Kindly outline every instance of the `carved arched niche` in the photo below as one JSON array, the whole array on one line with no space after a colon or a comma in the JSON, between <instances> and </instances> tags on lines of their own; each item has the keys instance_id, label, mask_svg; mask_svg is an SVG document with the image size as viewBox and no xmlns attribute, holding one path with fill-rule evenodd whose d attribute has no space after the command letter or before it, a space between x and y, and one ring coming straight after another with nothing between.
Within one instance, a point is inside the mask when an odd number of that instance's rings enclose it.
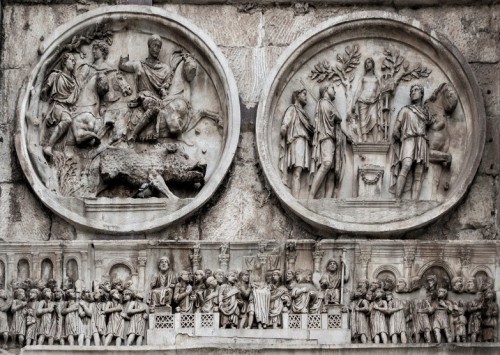
<instances>
[{"instance_id":1,"label":"carved arched niche","mask_svg":"<svg viewBox=\"0 0 500 355\"><path fill-rule=\"evenodd\" d=\"M370 235L397 235L430 223L457 204L473 180L482 156L485 132L485 115L482 97L469 65L455 47L446 39L413 20L383 12L363 12L334 18L321 24L298 39L283 53L264 86L257 116L256 131L258 154L266 177L283 206L320 231Z\"/></svg>"},{"instance_id":2,"label":"carved arched niche","mask_svg":"<svg viewBox=\"0 0 500 355\"><path fill-rule=\"evenodd\" d=\"M47 281L51 279L54 279L54 267L51 259L47 258L42 261L41 266L41 278L42 280Z\"/></svg>"},{"instance_id":3,"label":"carved arched niche","mask_svg":"<svg viewBox=\"0 0 500 355\"><path fill-rule=\"evenodd\" d=\"M230 165L236 149L239 136L240 118L239 102L236 84L226 60L210 38L184 18L157 8L134 6L101 7L81 15L58 28L40 47L41 58L31 73L19 102L18 129L16 137L16 149L24 172L38 197L56 214L79 226L107 233L122 234L157 230L192 214L210 198L220 184Z\"/></svg>"}]
</instances>

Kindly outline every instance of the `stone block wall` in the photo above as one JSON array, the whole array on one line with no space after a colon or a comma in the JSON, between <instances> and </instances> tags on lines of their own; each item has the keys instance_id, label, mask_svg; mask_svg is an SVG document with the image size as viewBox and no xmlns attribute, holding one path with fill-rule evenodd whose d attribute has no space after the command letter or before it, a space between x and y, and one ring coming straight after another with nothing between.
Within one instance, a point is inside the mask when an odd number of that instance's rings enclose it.
<instances>
[{"instance_id":1,"label":"stone block wall","mask_svg":"<svg viewBox=\"0 0 500 355\"><path fill-rule=\"evenodd\" d=\"M242 127L238 150L229 173L216 194L200 211L182 223L154 234L127 236L121 238L229 241L271 239L278 241L288 239L318 239L318 235L283 209L265 181L260 168L255 145L255 120L262 85L280 55L289 44L313 27L332 17L364 10L382 10L413 18L432 29L443 34L460 50L473 69L483 94L487 116L487 131L485 149L479 170L469 192L457 208L429 227L401 236L405 238L425 240L497 240L500 221L500 7L499 1L437 0L358 0L354 1L330 0L295 3L288 1L219 1L209 0L165 1L152 1L155 6L184 16L211 36L227 58L237 81L241 101ZM52 213L35 197L21 171L14 148L16 104L23 81L38 60L37 48L59 25L80 14L99 6L129 3L133 1L52 1L6 0L1 4L0 118L0 241L19 241L108 239L106 235L100 235L75 228ZM341 235L325 235L332 239Z\"/></svg>"}]
</instances>

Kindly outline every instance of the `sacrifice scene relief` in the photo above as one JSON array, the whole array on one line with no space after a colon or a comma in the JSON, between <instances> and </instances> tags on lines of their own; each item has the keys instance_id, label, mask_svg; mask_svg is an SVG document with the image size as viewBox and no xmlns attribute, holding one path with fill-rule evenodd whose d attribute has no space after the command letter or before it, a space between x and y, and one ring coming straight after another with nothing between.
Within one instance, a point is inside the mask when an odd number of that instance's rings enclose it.
<instances>
[{"instance_id":1,"label":"sacrifice scene relief","mask_svg":"<svg viewBox=\"0 0 500 355\"><path fill-rule=\"evenodd\" d=\"M384 41L374 41L366 48L361 44L338 45L317 55L304 64L291 78L284 88L275 110L273 137L279 137L280 144L274 147L275 157L282 181L299 202L317 213L333 215L346 208L361 209L369 222L412 217L398 214L401 208L412 211L412 215L420 214L444 201L453 185L454 178L459 174L464 154L467 148L467 125L457 92L445 73L427 57L410 48L398 47Z\"/></svg>"}]
</instances>

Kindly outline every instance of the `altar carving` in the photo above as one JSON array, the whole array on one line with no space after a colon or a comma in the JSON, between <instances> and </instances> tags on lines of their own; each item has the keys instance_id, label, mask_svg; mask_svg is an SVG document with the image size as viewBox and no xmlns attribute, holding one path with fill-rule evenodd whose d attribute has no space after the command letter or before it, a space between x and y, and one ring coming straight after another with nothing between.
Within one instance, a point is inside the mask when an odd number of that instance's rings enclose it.
<instances>
[{"instance_id":1,"label":"altar carving","mask_svg":"<svg viewBox=\"0 0 500 355\"><path fill-rule=\"evenodd\" d=\"M220 181L210 182L212 176L220 180L224 172L220 165L229 166L237 142L239 125L239 109L235 104L235 86L227 67L221 68L218 50L192 36L189 27L173 28L174 15L159 10L149 16L152 22L165 24L157 33L142 29L146 24L141 10L128 8L131 25L124 29L118 16L110 9L95 11L106 20L99 20L99 15L92 20L74 20L80 29L72 26L59 38L52 38L53 48L49 46L32 74L25 107L19 117L22 127L17 149L26 174L40 189L39 197L59 214L75 223L108 232L130 232L129 225L142 225L142 230L155 229L180 217L174 213L189 204L195 210L207 199L196 199L202 190L215 190Z\"/></svg>"},{"instance_id":2,"label":"altar carving","mask_svg":"<svg viewBox=\"0 0 500 355\"><path fill-rule=\"evenodd\" d=\"M463 194L463 182L471 183L482 150L484 131L484 112L476 82L464 60L454 61L456 50L448 43L442 43L431 34L423 33L417 24L399 16L377 13L374 19L360 18L356 23L359 28L374 34L373 39L356 36L356 28L347 28L349 22L330 21L329 31L324 31L324 25L308 39L294 43L288 57L283 59L275 77L269 78L263 92L257 123L257 138L259 155L266 177L283 204L318 229L363 234L393 234L429 223L458 202ZM431 55L436 49L441 55L438 61ZM467 89L461 84L466 76ZM336 33L347 36L339 40ZM438 49L432 47L437 42Z\"/></svg>"}]
</instances>

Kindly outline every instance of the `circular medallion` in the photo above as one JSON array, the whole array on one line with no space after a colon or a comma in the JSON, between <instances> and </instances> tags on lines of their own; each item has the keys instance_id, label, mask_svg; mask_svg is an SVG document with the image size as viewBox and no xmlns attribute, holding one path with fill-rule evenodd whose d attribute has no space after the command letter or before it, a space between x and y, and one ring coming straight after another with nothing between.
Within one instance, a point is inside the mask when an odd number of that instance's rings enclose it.
<instances>
[{"instance_id":1,"label":"circular medallion","mask_svg":"<svg viewBox=\"0 0 500 355\"><path fill-rule=\"evenodd\" d=\"M24 172L35 192L48 208L73 224L105 233L133 233L157 230L190 215L205 203L217 189L228 169L235 153L239 136L240 113L237 89L233 76L226 61L211 39L195 26L179 16L153 7L113 6L92 11L77 17L59 28L42 44L40 61L32 71L18 107L18 129L16 133L16 149Z\"/></svg>"},{"instance_id":2,"label":"circular medallion","mask_svg":"<svg viewBox=\"0 0 500 355\"><path fill-rule=\"evenodd\" d=\"M473 180L483 153L485 130L485 113L481 94L469 66L455 47L446 39L416 22L396 15L380 12L365 12L332 19L320 25L295 41L280 58L264 87L257 117L256 133L259 157L267 179L283 205L318 230L375 236L400 234L430 223L457 204Z\"/></svg>"}]
</instances>

